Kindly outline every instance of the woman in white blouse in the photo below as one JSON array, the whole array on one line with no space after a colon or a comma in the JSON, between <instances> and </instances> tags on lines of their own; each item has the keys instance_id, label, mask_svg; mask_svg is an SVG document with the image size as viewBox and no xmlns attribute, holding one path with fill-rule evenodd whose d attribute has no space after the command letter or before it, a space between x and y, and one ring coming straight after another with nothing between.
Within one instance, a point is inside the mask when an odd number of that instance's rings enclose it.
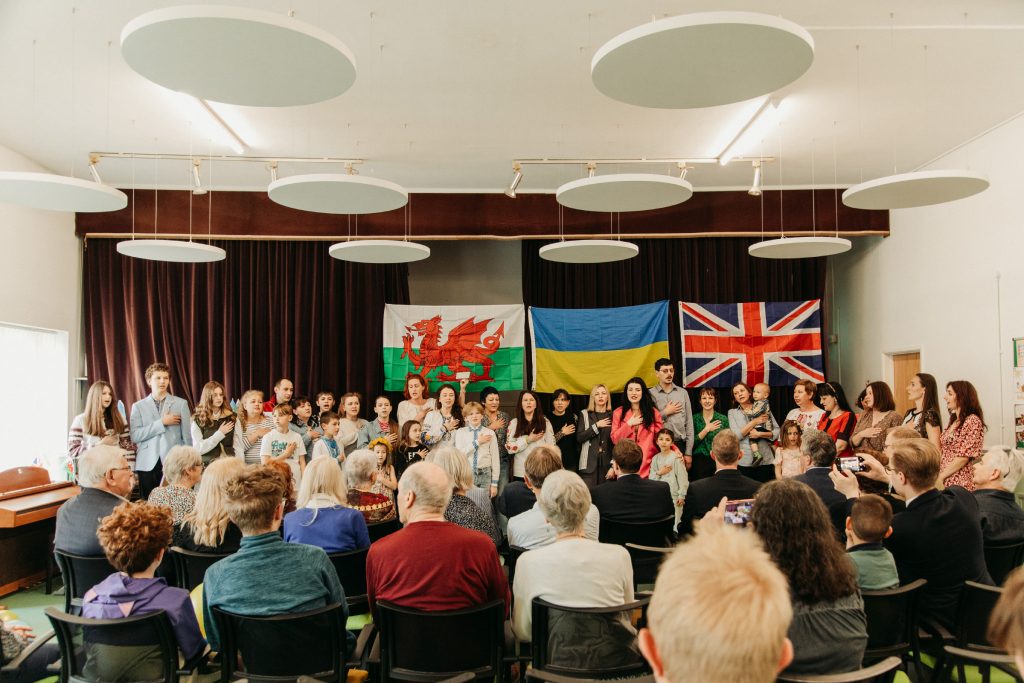
<instances>
[{"instance_id":1,"label":"woman in white blouse","mask_svg":"<svg viewBox=\"0 0 1024 683\"><path fill-rule=\"evenodd\" d=\"M339 462L357 449L360 432L367 426L368 422L359 416L361 408L361 395L355 392L348 392L341 397L342 414L336 441L343 453L339 453Z\"/></svg>"},{"instance_id":2,"label":"woman in white blouse","mask_svg":"<svg viewBox=\"0 0 1024 683\"><path fill-rule=\"evenodd\" d=\"M506 450L512 457L512 480L524 481L525 472L525 462L529 452L539 444L555 445L553 429L550 423L544 416L543 411L535 394L529 390L525 390L520 393L516 406L516 417L511 420L507 432Z\"/></svg>"},{"instance_id":3,"label":"woman in white blouse","mask_svg":"<svg viewBox=\"0 0 1024 683\"><path fill-rule=\"evenodd\" d=\"M423 423L429 411L433 410L436 406L435 400L429 397L429 387L421 374L411 374L407 376L403 394L406 398L398 404L396 416L400 432L406 422L412 420Z\"/></svg>"},{"instance_id":4,"label":"woman in white blouse","mask_svg":"<svg viewBox=\"0 0 1024 683\"><path fill-rule=\"evenodd\" d=\"M442 445L453 445L456 430L464 425L460 408L457 402L457 392L452 384L443 384L438 391L436 408L428 412L423 422L423 442L432 450Z\"/></svg>"}]
</instances>

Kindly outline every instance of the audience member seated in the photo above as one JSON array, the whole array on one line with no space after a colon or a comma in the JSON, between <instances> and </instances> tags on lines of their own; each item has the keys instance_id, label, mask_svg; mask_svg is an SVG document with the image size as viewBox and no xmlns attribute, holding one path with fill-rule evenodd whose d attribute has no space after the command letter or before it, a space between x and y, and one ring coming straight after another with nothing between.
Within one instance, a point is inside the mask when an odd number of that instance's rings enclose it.
<instances>
[{"instance_id":1,"label":"audience member seated","mask_svg":"<svg viewBox=\"0 0 1024 683\"><path fill-rule=\"evenodd\" d=\"M642 449L634 440L622 439L612 449L612 462L613 478L597 486L593 491L593 502L597 507L602 521L637 523L654 522L674 515L675 509L668 482L650 480L639 475L644 456Z\"/></svg>"},{"instance_id":2,"label":"audience member seated","mask_svg":"<svg viewBox=\"0 0 1024 683\"><path fill-rule=\"evenodd\" d=\"M444 512L445 519L464 528L481 532L487 535L497 547L501 543L502 537L492 517L481 510L479 506L465 495L468 487L472 486L473 474L464 454L455 448L448 446L441 446L432 451L427 460L436 464L447 474L452 485L453 494Z\"/></svg>"},{"instance_id":3,"label":"audience member seated","mask_svg":"<svg viewBox=\"0 0 1024 683\"><path fill-rule=\"evenodd\" d=\"M283 482L285 487L284 498L284 515L296 510L296 504L297 492L295 488L296 481L289 463L285 461L273 459L269 459L264 465L276 472Z\"/></svg>"},{"instance_id":4,"label":"audience member seated","mask_svg":"<svg viewBox=\"0 0 1024 683\"><path fill-rule=\"evenodd\" d=\"M318 546L328 553L346 552L368 547L370 543L367 526L363 514L343 504L348 499L344 473L333 458L316 458L306 467L297 499L298 509L284 516L284 541Z\"/></svg>"},{"instance_id":5,"label":"audience member seated","mask_svg":"<svg viewBox=\"0 0 1024 683\"><path fill-rule=\"evenodd\" d=\"M713 476L695 481L690 484L684 504L682 515L677 531L681 538L693 533L694 521L701 519L711 510L717 506L723 497L729 500L752 499L763 483L740 474L738 467L741 451L737 435L729 429L721 431L713 438L710 455L715 463L715 472Z\"/></svg>"},{"instance_id":6,"label":"audience member seated","mask_svg":"<svg viewBox=\"0 0 1024 683\"><path fill-rule=\"evenodd\" d=\"M102 522L96 533L108 561L118 571L87 591L83 598L82 617L99 619L117 619L162 610L166 613L185 661L194 661L206 648L188 590L169 586L165 579L154 577L171 540L173 531L172 515L168 508L136 502L119 504ZM85 642L86 661L83 671L87 680L106 681L134 680L142 681L162 678L163 668L158 644L130 642L110 643L95 643Z\"/></svg>"},{"instance_id":7,"label":"audience member seated","mask_svg":"<svg viewBox=\"0 0 1024 683\"><path fill-rule=\"evenodd\" d=\"M509 545L530 549L548 545L555 540L557 533L541 509L538 502L531 509L510 519L508 523L508 533ZM562 462L559 452L555 447L544 445L536 448L526 457L524 481L527 487L536 494L550 474L562 470ZM583 525L583 534L588 539L594 541L599 540L599 513L596 505L591 504L587 510Z\"/></svg>"},{"instance_id":8,"label":"audience member seated","mask_svg":"<svg viewBox=\"0 0 1024 683\"><path fill-rule=\"evenodd\" d=\"M906 511L894 515L892 522L893 533L885 540L885 545L894 556L900 581L905 584L921 578L928 580L921 597L921 616L939 623L948 629L952 627L962 586L968 580L986 584L992 583L985 564L980 516L977 502L973 494L958 486L952 486L940 492L935 487L940 468L939 450L930 440L918 438L898 442L891 447L889 468L884 468L870 456L864 456L865 475L880 481L888 479L894 490L907 501ZM833 471L831 476L837 489L849 499L857 498L860 494L856 478L840 471Z\"/></svg>"},{"instance_id":9,"label":"audience member seated","mask_svg":"<svg viewBox=\"0 0 1024 683\"><path fill-rule=\"evenodd\" d=\"M785 672L797 674L832 674L853 671L860 668L867 642L866 618L853 563L837 539L827 511L821 500L811 488L793 479L771 481L758 491L751 513L750 523L770 555L789 582L794 614L788 633L794 649L794 659Z\"/></svg>"},{"instance_id":10,"label":"audience member seated","mask_svg":"<svg viewBox=\"0 0 1024 683\"><path fill-rule=\"evenodd\" d=\"M514 581L513 630L520 641L530 642L532 638L532 602L535 597L566 607L612 607L634 601L633 572L629 554L622 546L600 543L584 536L584 523L591 506L591 495L585 483L577 474L559 469L546 477L538 495L540 510L556 532L555 542L523 554L518 560ZM549 626L550 638L551 664L572 667L583 667L597 661L608 666L624 665L637 661L640 656L636 643L636 632L624 613L615 614L600 629L601 637L597 639L584 637L596 628L579 623L574 615L553 611Z\"/></svg>"},{"instance_id":11,"label":"audience member seated","mask_svg":"<svg viewBox=\"0 0 1024 683\"><path fill-rule=\"evenodd\" d=\"M334 603L341 603L344 620L348 615L344 593L335 569L323 549L306 544L286 543L279 532L283 517L285 485L279 474L268 466L249 467L224 485L225 507L231 520L241 529L243 536L240 548L236 553L213 564L206 572L203 595L203 618L212 649L219 650L219 639L211 608L216 607L226 611L249 616L267 616L308 611ZM354 649L354 636L348 633L348 652Z\"/></svg>"},{"instance_id":12,"label":"audience member seated","mask_svg":"<svg viewBox=\"0 0 1024 683\"><path fill-rule=\"evenodd\" d=\"M120 447L99 444L88 450L79 458L78 469L81 492L63 504L57 512L54 544L57 550L85 556L100 556L104 553L96 534L101 519L109 515L115 507L126 500L134 485L134 475Z\"/></svg>"},{"instance_id":13,"label":"audience member seated","mask_svg":"<svg viewBox=\"0 0 1024 683\"><path fill-rule=\"evenodd\" d=\"M367 524L372 524L395 519L395 505L387 495L375 493L371 490L378 474L377 457L372 451L360 449L354 451L345 458L344 469L348 487L347 502L348 506L362 513Z\"/></svg>"},{"instance_id":14,"label":"audience member seated","mask_svg":"<svg viewBox=\"0 0 1024 683\"><path fill-rule=\"evenodd\" d=\"M242 534L239 528L230 520L225 506L224 487L227 482L244 471L246 466L241 456L215 459L205 471L198 490L194 508L185 518L184 523L175 529L174 544L187 550L195 552L219 553L236 552L241 542Z\"/></svg>"},{"instance_id":15,"label":"audience member seated","mask_svg":"<svg viewBox=\"0 0 1024 683\"><path fill-rule=\"evenodd\" d=\"M987 451L973 466L973 475L975 486L974 495L979 507L984 544L1006 544L1024 542L1024 512L1016 501L1014 492L1024 472L1024 451L998 446Z\"/></svg>"},{"instance_id":16,"label":"audience member seated","mask_svg":"<svg viewBox=\"0 0 1024 683\"><path fill-rule=\"evenodd\" d=\"M163 476L168 485L157 487L151 492L148 500L150 504L171 507L174 525L179 526L183 523L186 516L194 508L196 497L193 488L200 480L203 474L203 460L198 450L190 446L178 446L171 447L163 464Z\"/></svg>"},{"instance_id":17,"label":"audience member seated","mask_svg":"<svg viewBox=\"0 0 1024 683\"><path fill-rule=\"evenodd\" d=\"M1024 569L1017 568L1008 578L990 619L988 637L994 645L1007 651L1015 660L1018 671L1024 671Z\"/></svg>"},{"instance_id":18,"label":"audience member seated","mask_svg":"<svg viewBox=\"0 0 1024 683\"><path fill-rule=\"evenodd\" d=\"M639 645L650 665L658 683L697 681L704 683L770 683L793 659L793 645L786 636L793 616L787 581L753 534L720 524L705 529L676 549L661 566L648 612L648 627L640 631Z\"/></svg>"},{"instance_id":19,"label":"audience member seated","mask_svg":"<svg viewBox=\"0 0 1024 683\"><path fill-rule=\"evenodd\" d=\"M811 487L827 507L837 503L842 504L845 497L836 490L829 476L832 467L836 461L837 452L835 443L827 433L814 429L806 429L803 434L801 445L801 449L805 456L809 459L810 465L803 474L797 475L794 479Z\"/></svg>"},{"instance_id":20,"label":"audience member seated","mask_svg":"<svg viewBox=\"0 0 1024 683\"><path fill-rule=\"evenodd\" d=\"M536 502L536 494L526 485L525 481L513 481L508 483L494 500L497 511L507 519L515 517L532 508Z\"/></svg>"},{"instance_id":21,"label":"audience member seated","mask_svg":"<svg viewBox=\"0 0 1024 683\"><path fill-rule=\"evenodd\" d=\"M887 501L880 496L873 494L862 494L853 504L850 513L845 522L846 538L846 548L857 570L860 590L882 590L899 586L899 577L893 556L884 546L882 541L892 533L891 523L893 516L893 510Z\"/></svg>"},{"instance_id":22,"label":"audience member seated","mask_svg":"<svg viewBox=\"0 0 1024 683\"><path fill-rule=\"evenodd\" d=\"M48 678L47 667L60 658L59 645L52 640L39 646L21 662L15 671L3 674L5 683L30 683ZM0 665L7 665L31 646L35 636L31 627L20 621L0 621ZM0 613L7 609L0 604Z\"/></svg>"},{"instance_id":23,"label":"audience member seated","mask_svg":"<svg viewBox=\"0 0 1024 683\"><path fill-rule=\"evenodd\" d=\"M504 599L507 608L510 600L507 580L500 564L495 546L486 536L446 521L443 514L452 495L451 481L443 469L431 462L417 462L408 467L400 480L397 499L398 513L404 527L372 544L366 562L367 591L371 609L381 600L409 608L429 611L452 610L478 606L497 599Z\"/></svg>"}]
</instances>

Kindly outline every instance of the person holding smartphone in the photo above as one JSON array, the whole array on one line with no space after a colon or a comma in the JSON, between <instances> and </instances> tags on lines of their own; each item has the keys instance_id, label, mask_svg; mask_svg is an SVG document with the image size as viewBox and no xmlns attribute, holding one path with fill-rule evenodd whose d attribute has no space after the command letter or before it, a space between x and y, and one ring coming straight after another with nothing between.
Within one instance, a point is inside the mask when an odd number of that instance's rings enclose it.
<instances>
[{"instance_id":1,"label":"person holding smartphone","mask_svg":"<svg viewBox=\"0 0 1024 683\"><path fill-rule=\"evenodd\" d=\"M182 445L191 445L191 423L189 406L185 400L170 394L170 373L168 364L157 362L150 365L145 372L146 381L151 390L151 395L133 404L130 415L130 431L132 439L137 446L136 469L141 498L147 500L152 490L160 485L162 477L162 462L172 447Z\"/></svg>"}]
</instances>

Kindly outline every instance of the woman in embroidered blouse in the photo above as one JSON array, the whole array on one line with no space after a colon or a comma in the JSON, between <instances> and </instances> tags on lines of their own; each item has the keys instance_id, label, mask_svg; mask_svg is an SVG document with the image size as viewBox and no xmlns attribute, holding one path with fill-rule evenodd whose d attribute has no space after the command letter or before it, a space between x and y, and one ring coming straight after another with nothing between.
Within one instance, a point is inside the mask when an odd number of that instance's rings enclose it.
<instances>
[{"instance_id":1,"label":"woman in embroidered blouse","mask_svg":"<svg viewBox=\"0 0 1024 683\"><path fill-rule=\"evenodd\" d=\"M480 391L480 402L484 407L484 425L495 433L501 462L498 487L499 496L509 479L509 454L506 448L507 436L507 430L510 419L509 415L500 410L501 399L498 390L492 386L488 386Z\"/></svg>"},{"instance_id":2,"label":"woman in embroidered blouse","mask_svg":"<svg viewBox=\"0 0 1024 683\"><path fill-rule=\"evenodd\" d=\"M355 392L348 392L341 397L341 403L343 411L340 422L339 430L336 441L342 448L346 457L357 449L360 434L369 424L359 416L361 408L361 395Z\"/></svg>"},{"instance_id":3,"label":"woman in embroidered blouse","mask_svg":"<svg viewBox=\"0 0 1024 683\"><path fill-rule=\"evenodd\" d=\"M154 489L150 494L148 501L150 505L160 505L170 507L173 513L173 522L176 527L180 527L195 505L196 496L193 489L202 477L204 467L202 458L196 448L181 445L172 447L165 458L163 465L164 478L169 484Z\"/></svg>"},{"instance_id":4,"label":"woman in embroidered blouse","mask_svg":"<svg viewBox=\"0 0 1024 683\"><path fill-rule=\"evenodd\" d=\"M77 478L77 460L80 455L93 446L100 444L118 446L126 452L125 456L131 469L135 470L135 446L131 439L128 424L117 408L117 399L112 387L108 382L100 380L90 386L85 403L85 411L73 419L70 427L68 439L68 473L73 481Z\"/></svg>"},{"instance_id":5,"label":"woman in embroidered blouse","mask_svg":"<svg viewBox=\"0 0 1024 683\"><path fill-rule=\"evenodd\" d=\"M727 416L716 411L717 393L714 388L707 387L700 389L699 402L702 410L693 416L693 421L695 436L695 442L688 477L691 482L714 475L716 467L711 457L711 445L714 438L719 432L729 428L729 420Z\"/></svg>"},{"instance_id":6,"label":"woman in embroidered blouse","mask_svg":"<svg viewBox=\"0 0 1024 683\"><path fill-rule=\"evenodd\" d=\"M826 433L830 436L836 445L837 457L847 457L853 455L853 451L850 447L850 439L857 419L850 409L842 387L838 383L826 382L818 387L818 394L824 413L816 426L817 429Z\"/></svg>"},{"instance_id":7,"label":"woman in embroidered blouse","mask_svg":"<svg viewBox=\"0 0 1024 683\"><path fill-rule=\"evenodd\" d=\"M639 377L634 377L627 381L623 394L622 406L613 411L611 437L613 444L625 439L633 439L643 450L643 459L639 473L641 477L648 477L651 461L658 450L655 440L657 432L663 428L663 422L643 379Z\"/></svg>"},{"instance_id":8,"label":"woman in embroidered blouse","mask_svg":"<svg viewBox=\"0 0 1024 683\"><path fill-rule=\"evenodd\" d=\"M606 386L598 383L592 388L587 409L581 411L577 420L576 440L580 446L578 473L591 489L603 482L611 465L612 440L611 435L612 415L610 401L610 395Z\"/></svg>"},{"instance_id":9,"label":"woman in embroidered blouse","mask_svg":"<svg viewBox=\"0 0 1024 683\"><path fill-rule=\"evenodd\" d=\"M214 459L223 455L233 456L233 438L228 438L235 430L237 418L227 402L224 386L215 380L205 384L202 390L200 400L195 410L191 424L192 445L199 451L205 465Z\"/></svg>"},{"instance_id":10,"label":"woman in embroidered blouse","mask_svg":"<svg viewBox=\"0 0 1024 683\"><path fill-rule=\"evenodd\" d=\"M507 432L507 440L506 447L512 459L511 475L513 480L523 481L525 474L525 462L528 454L539 444L555 445L553 428L545 416L535 393L529 390L522 390L517 401L516 416L510 423Z\"/></svg>"},{"instance_id":11,"label":"woman in embroidered blouse","mask_svg":"<svg viewBox=\"0 0 1024 683\"><path fill-rule=\"evenodd\" d=\"M403 393L405 399L399 403L397 411L397 419L400 430L407 421L414 420L422 424L426 417L427 413L437 407L434 399L429 397L429 388L423 376L419 374L409 374L406 379L405 386Z\"/></svg>"},{"instance_id":12,"label":"woman in embroidered blouse","mask_svg":"<svg viewBox=\"0 0 1024 683\"><path fill-rule=\"evenodd\" d=\"M902 419L895 411L895 406L893 396L888 384L882 381L875 381L867 385L861 402L863 410L851 435L850 443L854 448L865 447L880 451L884 449L886 435L889 429L898 426L902 423Z\"/></svg>"},{"instance_id":13,"label":"woman in embroidered blouse","mask_svg":"<svg viewBox=\"0 0 1024 683\"><path fill-rule=\"evenodd\" d=\"M906 387L908 399L914 402L914 407L907 411L903 420L903 425L913 427L923 438L927 438L941 451L940 436L942 432L942 427L938 397L937 382L932 375L925 373L916 373Z\"/></svg>"},{"instance_id":14,"label":"woman in embroidered blouse","mask_svg":"<svg viewBox=\"0 0 1024 683\"><path fill-rule=\"evenodd\" d=\"M464 425L460 408L456 401L457 393L454 386L450 384L444 384L439 388L437 398L437 408L428 413L423 424L423 442L432 450L441 445L453 445L455 431Z\"/></svg>"},{"instance_id":15,"label":"woman in embroidered blouse","mask_svg":"<svg viewBox=\"0 0 1024 683\"><path fill-rule=\"evenodd\" d=\"M263 412L263 393L258 390L248 390L243 395L238 406L238 422L234 435L234 444L233 448L235 456L244 459L245 465L261 464L260 452L263 438L273 430L274 422L272 416L265 416Z\"/></svg>"},{"instance_id":16,"label":"woman in embroidered blouse","mask_svg":"<svg viewBox=\"0 0 1024 683\"><path fill-rule=\"evenodd\" d=\"M793 397L797 407L789 411L785 420L794 420L804 430L809 428L816 429L824 411L815 404L814 399L818 388L811 380L802 379L795 382Z\"/></svg>"},{"instance_id":17,"label":"woman in embroidered blouse","mask_svg":"<svg viewBox=\"0 0 1024 683\"><path fill-rule=\"evenodd\" d=\"M946 387L946 402L950 415L950 423L940 436L941 456L939 479L944 487L959 485L971 491L975 488L971 464L973 459L981 455L986 427L982 411L976 390L970 382L961 380L949 382Z\"/></svg>"}]
</instances>

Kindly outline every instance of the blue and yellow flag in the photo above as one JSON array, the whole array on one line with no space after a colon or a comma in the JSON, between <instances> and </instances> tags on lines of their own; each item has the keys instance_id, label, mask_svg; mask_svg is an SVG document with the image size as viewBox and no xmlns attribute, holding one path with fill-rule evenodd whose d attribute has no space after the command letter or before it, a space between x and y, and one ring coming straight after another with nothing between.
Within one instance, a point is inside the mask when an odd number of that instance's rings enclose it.
<instances>
[{"instance_id":1,"label":"blue and yellow flag","mask_svg":"<svg viewBox=\"0 0 1024 683\"><path fill-rule=\"evenodd\" d=\"M668 336L668 301L642 305L599 309L558 309L529 307L533 356L533 386L538 391L548 393L562 387L572 394L587 395L595 384L605 384L611 392L622 390L626 381L635 376L643 377L650 387L655 381L654 362L660 358L669 357Z\"/></svg>"}]
</instances>

